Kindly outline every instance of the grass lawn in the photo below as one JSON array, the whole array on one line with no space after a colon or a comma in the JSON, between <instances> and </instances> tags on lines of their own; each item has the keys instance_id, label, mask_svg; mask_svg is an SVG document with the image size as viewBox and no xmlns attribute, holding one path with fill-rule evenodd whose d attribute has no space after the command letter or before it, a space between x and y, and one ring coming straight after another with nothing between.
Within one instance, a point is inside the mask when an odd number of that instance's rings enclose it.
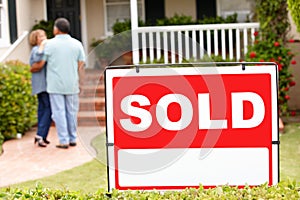
<instances>
[{"instance_id":1,"label":"grass lawn","mask_svg":"<svg viewBox=\"0 0 300 200\"><path fill-rule=\"evenodd\" d=\"M55 175L32 181L28 181L23 183L17 184L10 186L13 188L17 187L20 188L34 188L37 183L41 183L44 187L51 188L62 189L66 189L74 191L82 191L86 193L93 193L99 189L107 190L107 181L106 166L100 162L96 158L92 161L87 163L69 170L59 173ZM289 179L294 180L300 183L300 123L293 123L285 125L285 133L280 135L280 179L285 180ZM106 157L105 148L105 135L103 134L96 138L93 142L93 146L95 146L98 152L99 159L103 161Z\"/></svg>"},{"instance_id":2,"label":"grass lawn","mask_svg":"<svg viewBox=\"0 0 300 200\"><path fill-rule=\"evenodd\" d=\"M280 135L280 180L284 180L289 179L296 180L299 184L300 182L300 123L292 123L285 126L285 133Z\"/></svg>"}]
</instances>

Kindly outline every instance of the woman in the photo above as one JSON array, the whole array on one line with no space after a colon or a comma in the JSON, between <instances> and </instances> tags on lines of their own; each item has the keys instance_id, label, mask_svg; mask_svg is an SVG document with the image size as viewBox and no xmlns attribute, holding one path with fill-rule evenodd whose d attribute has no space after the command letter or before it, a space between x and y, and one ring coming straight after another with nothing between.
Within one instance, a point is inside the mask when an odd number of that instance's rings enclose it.
<instances>
[{"instance_id":1,"label":"woman","mask_svg":"<svg viewBox=\"0 0 300 200\"><path fill-rule=\"evenodd\" d=\"M50 104L49 95L46 90L46 64L40 71L36 72L32 72L32 93L33 95L37 94L38 100L38 122L37 133L34 140L34 144L36 144L40 147L46 147L50 143L47 139L48 133L52 122L51 117L51 113L52 115ZM47 39L45 31L41 29L38 29L31 32L29 40L32 47L30 58L30 66L32 67L33 63L40 61L42 59L44 52L43 53L45 42L46 44Z\"/></svg>"}]
</instances>

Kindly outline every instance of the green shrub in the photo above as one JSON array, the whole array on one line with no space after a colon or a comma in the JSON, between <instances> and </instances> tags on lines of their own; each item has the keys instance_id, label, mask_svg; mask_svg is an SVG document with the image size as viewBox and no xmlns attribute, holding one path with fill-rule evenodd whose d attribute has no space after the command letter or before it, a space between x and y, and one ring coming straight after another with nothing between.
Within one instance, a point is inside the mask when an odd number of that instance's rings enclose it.
<instances>
[{"instance_id":1,"label":"green shrub","mask_svg":"<svg viewBox=\"0 0 300 200\"><path fill-rule=\"evenodd\" d=\"M294 86L295 82L293 76L289 67L292 64L296 64L296 62L293 58L293 54L289 48L285 47L282 41L270 38L263 40L258 39L258 35L254 45L249 47L249 50L247 54L246 60L252 62L274 62L278 65L279 77L278 99L279 103L280 115L288 115L288 100L291 98L288 94L290 87Z\"/></svg>"},{"instance_id":2,"label":"green shrub","mask_svg":"<svg viewBox=\"0 0 300 200\"><path fill-rule=\"evenodd\" d=\"M38 22L32 27L32 30L40 29L45 30L48 40L49 39L54 37L53 32L54 21L52 20L47 21L43 20L42 20Z\"/></svg>"},{"instance_id":3,"label":"green shrub","mask_svg":"<svg viewBox=\"0 0 300 200\"><path fill-rule=\"evenodd\" d=\"M92 194L86 194L79 191L71 191L67 190L63 191L59 190L52 190L45 188L38 184L35 189L14 189L8 188L3 190L0 194L0 199L66 199L64 200L73 199L130 199L134 200L145 199L150 199L154 200L159 199L185 199L189 200L198 199L269 199L281 199L283 200L300 199L300 193L295 182L281 182L278 184L273 186L269 186L266 184L254 187L245 186L244 188L232 187L226 185L208 189L204 189L201 185L197 188L191 188L180 191L169 191L163 192L155 191L122 191L114 190L110 193L105 192L103 188Z\"/></svg>"},{"instance_id":4,"label":"green shrub","mask_svg":"<svg viewBox=\"0 0 300 200\"><path fill-rule=\"evenodd\" d=\"M287 0L256 0L256 12L260 26L260 31L262 39L268 38L270 37L274 37L281 40L281 41L286 42L286 37L289 31L290 26L289 22L287 4Z\"/></svg>"},{"instance_id":5,"label":"green shrub","mask_svg":"<svg viewBox=\"0 0 300 200\"><path fill-rule=\"evenodd\" d=\"M156 20L156 24L151 24L154 26L158 26L177 25L181 25L202 24L211 24L232 23L237 23L237 15L235 12L235 14L227 16L226 18L220 17L222 16L212 17L206 17L202 20L193 20L191 16L181 15L176 14L173 16L169 18L165 18ZM131 22L130 20L126 20L122 21L117 20L112 27L114 35L121 33L125 31L131 30ZM139 27L143 26L147 26L150 25L150 24L139 19L138 24L139 22ZM91 42L95 42L95 39L94 41Z\"/></svg>"},{"instance_id":6,"label":"green shrub","mask_svg":"<svg viewBox=\"0 0 300 200\"><path fill-rule=\"evenodd\" d=\"M0 65L0 125L0 135L5 136L4 137L4 140L8 139L15 138L17 133L23 133L35 124L37 120L36 118L37 102L36 96L31 96L31 75L29 66L18 61L11 61ZM0 137L1 142L1 136Z\"/></svg>"},{"instance_id":7,"label":"green shrub","mask_svg":"<svg viewBox=\"0 0 300 200\"><path fill-rule=\"evenodd\" d=\"M233 13L235 14L229 15L225 18L220 16L212 17L205 17L204 19L200 20L197 21L198 24L215 24L232 23L236 23L238 22L237 19L238 16L237 13Z\"/></svg>"},{"instance_id":8,"label":"green shrub","mask_svg":"<svg viewBox=\"0 0 300 200\"><path fill-rule=\"evenodd\" d=\"M123 21L121 21L117 20L114 24L112 28L113 32L114 35L127 31L131 30L131 20L127 19ZM139 20L138 23L139 27L144 26L145 26L145 23L141 20Z\"/></svg>"},{"instance_id":9,"label":"green shrub","mask_svg":"<svg viewBox=\"0 0 300 200\"><path fill-rule=\"evenodd\" d=\"M92 44L90 45L94 48L94 52L98 60L102 63L100 67L106 67L106 65L111 65L118 59L123 55L131 51L132 47L131 42L132 41L131 37L131 33L130 31L126 31L111 37L106 38L108 39L102 40L96 40L94 39Z\"/></svg>"},{"instance_id":10,"label":"green shrub","mask_svg":"<svg viewBox=\"0 0 300 200\"><path fill-rule=\"evenodd\" d=\"M253 45L248 47L248 52L246 56L246 61L267 62L274 62L278 65L279 77L279 86L278 90L279 96L278 98L279 102L279 107L280 115L288 115L288 100L291 98L288 94L289 88L295 85L292 73L290 69L290 64L296 64L296 62L293 58L293 54L286 44L287 40L287 32L289 27L288 18L287 4L286 0L268 0L270 1L257 0L257 5L256 10L260 25L260 31L254 33L255 41Z\"/></svg>"},{"instance_id":11,"label":"green shrub","mask_svg":"<svg viewBox=\"0 0 300 200\"><path fill-rule=\"evenodd\" d=\"M112 27L113 33L115 35L121 33L125 31L131 30L131 20L127 19L128 20L121 21L117 20Z\"/></svg>"},{"instance_id":12,"label":"green shrub","mask_svg":"<svg viewBox=\"0 0 300 200\"><path fill-rule=\"evenodd\" d=\"M106 38L105 40L101 39L97 39L93 38L90 47L94 48L95 54L99 60L102 60L102 62L108 64L112 63L116 59L114 55L121 55L125 52L131 51L131 36L130 32L131 28L131 20L125 20L121 21L117 20L114 24L112 28L114 36ZM202 20L193 20L191 16L181 15L175 14L173 17L161 19L158 19L154 25L155 26L179 25L200 24L205 24L228 23L237 23L237 14L230 15L225 18L219 16L215 17L207 17ZM149 25L149 23L146 23L141 20L138 21L140 27ZM163 58L159 59L161 60L157 60L151 63L163 63ZM212 31L212 51L214 47L213 34L214 34ZM221 45L221 31L219 31L220 36L219 37L219 45ZM204 39L208 36L204 35ZM146 61L146 63L150 63L150 61Z\"/></svg>"},{"instance_id":13,"label":"green shrub","mask_svg":"<svg viewBox=\"0 0 300 200\"><path fill-rule=\"evenodd\" d=\"M222 16L210 17L204 17L204 19L200 20L193 20L191 16L181 15L176 14L173 16L169 18L158 19L156 23L157 26L177 25L184 25L203 24L213 24L232 23L237 23L237 13L230 15L225 18L221 17Z\"/></svg>"},{"instance_id":14,"label":"green shrub","mask_svg":"<svg viewBox=\"0 0 300 200\"><path fill-rule=\"evenodd\" d=\"M187 25L196 24L197 22L193 20L191 16L181 15L175 14L174 16L170 17L171 18L166 17L162 19L158 19L156 22L156 25L159 26L177 25Z\"/></svg>"}]
</instances>

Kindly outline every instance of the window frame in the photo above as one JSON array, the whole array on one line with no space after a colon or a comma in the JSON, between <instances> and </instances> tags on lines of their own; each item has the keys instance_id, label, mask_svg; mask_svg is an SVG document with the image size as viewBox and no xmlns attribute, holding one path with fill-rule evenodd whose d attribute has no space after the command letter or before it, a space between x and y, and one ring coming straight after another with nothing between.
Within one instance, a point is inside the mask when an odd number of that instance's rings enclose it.
<instances>
[{"instance_id":1,"label":"window frame","mask_svg":"<svg viewBox=\"0 0 300 200\"><path fill-rule=\"evenodd\" d=\"M1 14L0 23L1 28L0 29L1 33L0 38L0 48L4 47L8 47L10 44L9 28L8 17L9 19L8 12L8 7L7 0L2 0L2 5L0 2L0 16Z\"/></svg>"},{"instance_id":2,"label":"window frame","mask_svg":"<svg viewBox=\"0 0 300 200\"><path fill-rule=\"evenodd\" d=\"M104 10L104 28L105 36L112 36L113 34L113 32L111 31L109 31L108 24L107 7L113 5L126 5L128 4L124 1L126 0L117 0L120 2L113 1L115 2L107 2L107 0L103 0ZM142 12L140 16L142 21L143 20L145 19L145 5L144 0L137 0L138 4L138 6L142 6L141 7ZM129 10L130 8L130 0L129 1ZM129 20L131 16L129 14Z\"/></svg>"}]
</instances>

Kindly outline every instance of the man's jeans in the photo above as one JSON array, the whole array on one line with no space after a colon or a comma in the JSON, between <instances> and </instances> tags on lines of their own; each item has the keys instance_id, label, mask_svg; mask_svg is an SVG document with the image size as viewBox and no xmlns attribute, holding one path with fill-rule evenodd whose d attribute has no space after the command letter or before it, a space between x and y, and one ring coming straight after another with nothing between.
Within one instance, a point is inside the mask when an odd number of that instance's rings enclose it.
<instances>
[{"instance_id":1,"label":"man's jeans","mask_svg":"<svg viewBox=\"0 0 300 200\"><path fill-rule=\"evenodd\" d=\"M52 119L54 120L60 144L68 144L71 142L76 142L77 134L77 116L79 108L79 98L78 94L67 95L59 94L50 94L50 98L52 113Z\"/></svg>"},{"instance_id":2,"label":"man's jeans","mask_svg":"<svg viewBox=\"0 0 300 200\"><path fill-rule=\"evenodd\" d=\"M50 105L49 94L46 92L42 92L37 95L38 99L38 124L37 135L43 138L44 139L46 139L48 135L49 129L51 125L52 120L51 117L51 109Z\"/></svg>"}]
</instances>

